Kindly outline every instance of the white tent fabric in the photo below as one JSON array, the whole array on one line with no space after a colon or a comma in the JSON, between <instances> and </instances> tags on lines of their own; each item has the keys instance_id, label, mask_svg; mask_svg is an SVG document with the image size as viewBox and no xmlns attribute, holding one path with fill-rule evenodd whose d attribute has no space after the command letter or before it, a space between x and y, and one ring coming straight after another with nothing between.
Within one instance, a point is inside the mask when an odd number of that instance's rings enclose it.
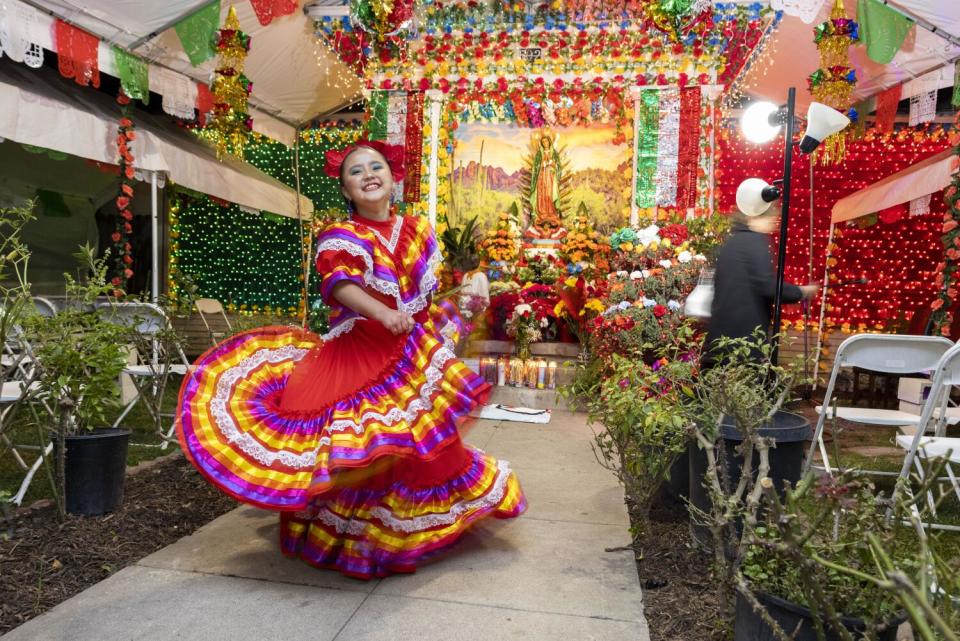
<instances>
[{"instance_id":1,"label":"white tent fabric","mask_svg":"<svg viewBox=\"0 0 960 641\"><path fill-rule=\"evenodd\" d=\"M97 91L76 91L70 85L44 72L9 64L0 66L0 137L26 144L38 146L105 163L116 164L117 107L110 98ZM297 192L250 165L230 158L218 161L213 150L190 134L181 130L164 118L141 114L137 120L137 137L134 149L137 169L166 172L174 182L185 187L248 207L291 217L298 217ZM307 217L313 210L311 200L300 196L300 214Z\"/></svg>"},{"instance_id":2,"label":"white tent fabric","mask_svg":"<svg viewBox=\"0 0 960 641\"><path fill-rule=\"evenodd\" d=\"M934 193L947 187L957 170L960 159L952 149L948 149L866 187L837 201L832 210L831 222L834 224L872 213Z\"/></svg>"},{"instance_id":3,"label":"white tent fabric","mask_svg":"<svg viewBox=\"0 0 960 641\"><path fill-rule=\"evenodd\" d=\"M761 60L747 71L743 79L743 86L750 95L779 103L785 101L788 87L797 87L798 112L803 113L812 98L806 89L807 77L819 67L819 56L813 40L815 25L829 18L834 2L828 1L821 8L819 14L812 24L806 24L797 16L784 16L780 25L766 44L768 63ZM943 74L944 81L937 86L951 86L953 77L953 65L948 63L960 56L960 47L925 29L917 26L912 29L905 42L890 64L881 65L869 60L862 45L850 49L851 66L856 70L857 82L854 93L854 102L874 96L889 88L908 82L949 65L949 70ZM888 0L888 4L929 22L947 34L960 38L960 0ZM856 0L845 0L848 16L856 17ZM902 97L910 97L906 89Z\"/></svg>"},{"instance_id":4,"label":"white tent fabric","mask_svg":"<svg viewBox=\"0 0 960 641\"><path fill-rule=\"evenodd\" d=\"M249 1L221 1L221 25L231 4L235 7L242 29L253 38L243 73L252 80L251 112L256 130L282 142L292 145L295 127L339 108L361 96L360 79L327 47L316 43L313 21L298 8L293 14L276 18L266 27L260 24ZM173 28L180 20L209 4L211 0L169 0L162 2L151 0L26 0L31 4L80 27L103 39L99 58L102 69L109 73L113 64L109 43L129 49L150 62L171 68L199 82L208 82L215 66L215 58L195 67L191 65Z\"/></svg>"}]
</instances>

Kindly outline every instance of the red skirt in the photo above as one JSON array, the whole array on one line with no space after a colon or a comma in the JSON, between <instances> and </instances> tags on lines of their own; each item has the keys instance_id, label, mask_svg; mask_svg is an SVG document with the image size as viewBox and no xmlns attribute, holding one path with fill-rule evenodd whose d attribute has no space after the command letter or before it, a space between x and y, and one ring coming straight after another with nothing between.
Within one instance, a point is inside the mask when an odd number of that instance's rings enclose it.
<instances>
[{"instance_id":1,"label":"red skirt","mask_svg":"<svg viewBox=\"0 0 960 641\"><path fill-rule=\"evenodd\" d=\"M192 462L215 484L242 501L281 512L281 550L319 567L331 567L360 578L412 571L424 557L453 543L474 521L489 515L504 518L520 515L526 505L518 482L508 465L462 443L457 429L490 388L455 357L452 350L459 334L458 316L451 307L437 307L408 335L396 337L375 321L358 321L351 331L324 343L311 333L285 328L264 328L232 337L203 356L182 387L177 433Z\"/></svg>"}]
</instances>

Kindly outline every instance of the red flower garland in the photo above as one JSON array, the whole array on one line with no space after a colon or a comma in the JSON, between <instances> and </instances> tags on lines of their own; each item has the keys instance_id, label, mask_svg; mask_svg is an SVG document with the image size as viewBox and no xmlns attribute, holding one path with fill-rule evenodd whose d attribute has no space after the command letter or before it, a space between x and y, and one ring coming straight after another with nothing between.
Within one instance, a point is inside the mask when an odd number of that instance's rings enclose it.
<instances>
[{"instance_id":1,"label":"red flower garland","mask_svg":"<svg viewBox=\"0 0 960 641\"><path fill-rule=\"evenodd\" d=\"M121 89L117 99L122 109L118 127L117 144L119 159L120 192L116 201L118 214L115 230L111 237L113 244L114 268L111 283L115 288L113 292L115 297L120 297L124 294L130 280L134 274L132 267L133 262L132 249L129 239L132 229L133 212L130 208L134 194L133 182L135 174L134 159L129 145L136 139L133 122L130 117L132 110L129 97L125 95Z\"/></svg>"},{"instance_id":2,"label":"red flower garland","mask_svg":"<svg viewBox=\"0 0 960 641\"><path fill-rule=\"evenodd\" d=\"M945 255L942 261L937 266L936 286L940 290L930 306L933 311L931 318L933 332L951 338L958 298L957 280L960 273L960 222L960 171L954 174L952 182L944 191L944 200L948 208L944 218L942 241ZM960 157L960 134L955 133L951 139L956 145L955 153ZM960 128L960 113L955 122Z\"/></svg>"}]
</instances>

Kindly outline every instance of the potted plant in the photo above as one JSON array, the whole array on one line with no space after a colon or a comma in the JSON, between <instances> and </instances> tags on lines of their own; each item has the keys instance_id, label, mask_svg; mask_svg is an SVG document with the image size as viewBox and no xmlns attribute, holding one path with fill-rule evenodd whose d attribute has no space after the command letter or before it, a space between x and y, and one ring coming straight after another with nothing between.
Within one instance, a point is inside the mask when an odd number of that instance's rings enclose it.
<instances>
[{"instance_id":1,"label":"potted plant","mask_svg":"<svg viewBox=\"0 0 960 641\"><path fill-rule=\"evenodd\" d=\"M114 291L107 279L107 256L96 260L94 248L84 245L76 255L82 271L89 275L83 283L66 274L66 308L52 317L31 315L24 320L25 335L32 346L35 363L33 395L43 397L50 412L48 416L37 403L29 403L36 423L51 432L54 445L53 470L47 465L60 518L67 513L95 515L115 510L122 499L129 431L102 427L107 424L107 412L119 406L118 378L127 363L124 328L107 320L94 306L98 299Z\"/></svg>"},{"instance_id":2,"label":"potted plant","mask_svg":"<svg viewBox=\"0 0 960 641\"><path fill-rule=\"evenodd\" d=\"M794 488L787 491L782 501L769 482L765 503L769 508L760 524L745 535L746 545L742 562L735 618L735 641L779 638L784 631L800 641L822 638L829 640L871 638L880 641L894 641L905 616L902 596L871 574L884 564L915 585L928 584L923 575L931 570L917 531L900 518L888 518L888 505L866 477L851 472L835 477L809 475Z\"/></svg>"}]
</instances>

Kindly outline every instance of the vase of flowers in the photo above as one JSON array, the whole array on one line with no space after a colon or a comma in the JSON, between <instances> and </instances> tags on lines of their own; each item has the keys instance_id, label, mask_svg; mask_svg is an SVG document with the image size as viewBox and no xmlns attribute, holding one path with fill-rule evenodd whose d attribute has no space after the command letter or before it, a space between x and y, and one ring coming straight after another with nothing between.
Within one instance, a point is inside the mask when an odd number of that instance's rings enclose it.
<instances>
[{"instance_id":1,"label":"vase of flowers","mask_svg":"<svg viewBox=\"0 0 960 641\"><path fill-rule=\"evenodd\" d=\"M530 304L523 303L516 306L507 323L507 334L515 340L518 358L526 360L531 356L530 348L531 344L540 340L542 336L542 330L548 323L546 316L539 316Z\"/></svg>"}]
</instances>

